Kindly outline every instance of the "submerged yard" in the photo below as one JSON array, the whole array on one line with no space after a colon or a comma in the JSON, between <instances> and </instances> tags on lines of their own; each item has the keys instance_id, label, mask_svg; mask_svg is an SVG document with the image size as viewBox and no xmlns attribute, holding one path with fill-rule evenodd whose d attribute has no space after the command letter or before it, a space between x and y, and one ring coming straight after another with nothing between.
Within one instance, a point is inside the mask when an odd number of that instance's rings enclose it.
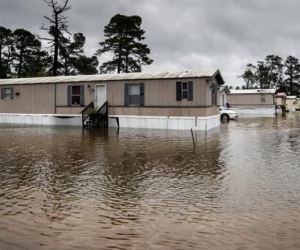
<instances>
[{"instance_id":1,"label":"submerged yard","mask_svg":"<svg viewBox=\"0 0 300 250\"><path fill-rule=\"evenodd\" d=\"M10 250L29 249L203 249L300 249L300 114L291 113L277 118L244 118L221 125L220 129L203 132L195 132L195 150L190 131L131 129L114 129L83 131L79 128L63 127L47 127L0 125L0 249Z\"/></svg>"}]
</instances>

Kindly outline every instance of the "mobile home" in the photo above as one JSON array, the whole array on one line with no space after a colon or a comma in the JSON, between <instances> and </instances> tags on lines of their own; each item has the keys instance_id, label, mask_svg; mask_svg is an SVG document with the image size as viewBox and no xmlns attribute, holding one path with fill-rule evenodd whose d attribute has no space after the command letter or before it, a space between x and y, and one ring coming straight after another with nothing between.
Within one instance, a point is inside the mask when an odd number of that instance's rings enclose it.
<instances>
[{"instance_id":1,"label":"mobile home","mask_svg":"<svg viewBox=\"0 0 300 250\"><path fill-rule=\"evenodd\" d=\"M275 89L244 89L240 90L230 90L230 93L228 95L228 101L232 109L235 109L238 114L241 115L245 114L246 115L250 114L251 115L271 115L275 114Z\"/></svg>"},{"instance_id":2,"label":"mobile home","mask_svg":"<svg viewBox=\"0 0 300 250\"><path fill-rule=\"evenodd\" d=\"M81 113L91 102L99 108L106 101L108 109L108 127L154 128L171 129L192 129L205 130L220 126L219 107L219 87L225 83L219 70L202 70L196 71L165 72L153 73L106 74L83 76L70 76L12 79L0 79L1 96L0 103L0 123L40 124L45 125L73 125L82 126Z\"/></svg>"}]
</instances>

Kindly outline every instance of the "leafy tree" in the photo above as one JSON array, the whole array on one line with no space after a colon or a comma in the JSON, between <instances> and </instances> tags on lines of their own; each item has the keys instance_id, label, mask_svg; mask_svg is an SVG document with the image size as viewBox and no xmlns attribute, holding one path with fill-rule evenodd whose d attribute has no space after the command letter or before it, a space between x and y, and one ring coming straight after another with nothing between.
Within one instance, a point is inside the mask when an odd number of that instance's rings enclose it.
<instances>
[{"instance_id":1,"label":"leafy tree","mask_svg":"<svg viewBox=\"0 0 300 250\"><path fill-rule=\"evenodd\" d=\"M73 35L73 41L69 38L62 37L61 40L62 42L59 47L59 53L60 57L59 64L59 74L62 75L77 75L75 63L76 64L77 57L81 56L84 51L85 38L83 34L82 33L78 33Z\"/></svg>"},{"instance_id":2,"label":"leafy tree","mask_svg":"<svg viewBox=\"0 0 300 250\"><path fill-rule=\"evenodd\" d=\"M11 70L10 66L12 62L12 54L11 56L13 49L12 43L13 41L12 36L12 32L10 29L6 29L5 27L0 26L0 78L4 78L11 77Z\"/></svg>"},{"instance_id":3,"label":"leafy tree","mask_svg":"<svg viewBox=\"0 0 300 250\"><path fill-rule=\"evenodd\" d=\"M61 46L62 42L63 33L69 33L66 18L63 14L67 11L71 9L72 5L69 5L69 0L64 0L62 6L61 6L54 0L44 0L44 2L46 2L48 6L52 8L52 16L50 17L44 16L44 18L48 20L50 24L50 25L47 29L44 25L40 28L47 31L51 38L42 38L40 39L48 40L53 50L53 62L52 71L54 76L58 75L59 53L59 47Z\"/></svg>"},{"instance_id":4,"label":"leafy tree","mask_svg":"<svg viewBox=\"0 0 300 250\"><path fill-rule=\"evenodd\" d=\"M42 68L47 66L47 62L49 61L49 57L47 51L42 51L41 47L41 43L33 34L26 30L22 29L18 29L13 32L13 46L14 44L13 58L15 69L16 74L20 79L20 77L35 76L42 70Z\"/></svg>"},{"instance_id":5,"label":"leafy tree","mask_svg":"<svg viewBox=\"0 0 300 250\"><path fill-rule=\"evenodd\" d=\"M27 59L25 64L24 65L24 70L26 73L26 77L42 77L51 75L51 72L50 74L49 69L51 65L53 59L49 56L48 52L45 51L40 49L37 49L35 52L35 56Z\"/></svg>"},{"instance_id":6,"label":"leafy tree","mask_svg":"<svg viewBox=\"0 0 300 250\"><path fill-rule=\"evenodd\" d=\"M268 71L267 77L266 88L271 88L281 84L281 83L283 80L283 69L282 58L278 56L272 55L268 55L265 60Z\"/></svg>"},{"instance_id":7,"label":"leafy tree","mask_svg":"<svg viewBox=\"0 0 300 250\"><path fill-rule=\"evenodd\" d=\"M248 63L247 68L243 75L239 76L245 80L248 87L248 83L250 87L255 85L260 87L258 88L272 88L281 84L282 84L283 78L283 69L282 58L278 56L272 55L268 55L265 59L265 61L259 61L258 60L257 65L249 64Z\"/></svg>"},{"instance_id":8,"label":"leafy tree","mask_svg":"<svg viewBox=\"0 0 300 250\"><path fill-rule=\"evenodd\" d=\"M268 67L265 62L261 61L258 61L258 63L256 67L255 78L257 84L261 89L266 88L268 76Z\"/></svg>"},{"instance_id":9,"label":"leafy tree","mask_svg":"<svg viewBox=\"0 0 300 250\"><path fill-rule=\"evenodd\" d=\"M133 16L128 16L117 14L111 18L110 22L104 29L104 35L106 38L104 41L99 43L101 47L97 52L98 56L106 52L111 52L114 54L113 59L107 62L103 63L100 69L100 73L108 73L113 72L117 70L118 73L123 72L127 73L130 72L141 72L142 65L149 65L154 61L147 56L150 54L150 50L147 45L141 43L141 41L145 39L144 35L145 31L141 27L142 21L141 17L135 15Z\"/></svg>"},{"instance_id":10,"label":"leafy tree","mask_svg":"<svg viewBox=\"0 0 300 250\"><path fill-rule=\"evenodd\" d=\"M97 68L98 64L98 60L96 56L88 57L83 55L85 41L85 37L82 33L78 33L73 35L73 39L61 38L63 42L60 48L59 75L66 75L89 74L98 74Z\"/></svg>"},{"instance_id":11,"label":"leafy tree","mask_svg":"<svg viewBox=\"0 0 300 250\"><path fill-rule=\"evenodd\" d=\"M245 88L248 89L252 87L255 82L255 74L253 72L253 68L254 68L252 64L249 64L248 63L247 68L243 74L239 76L238 77L238 78L242 78L245 82L246 83Z\"/></svg>"},{"instance_id":12,"label":"leafy tree","mask_svg":"<svg viewBox=\"0 0 300 250\"><path fill-rule=\"evenodd\" d=\"M286 76L286 78L283 83L284 83L282 87L288 87L289 93L292 94L297 94L299 93L300 81L300 69L299 60L296 58L292 56L288 56L286 60L284 65L286 69L284 73Z\"/></svg>"},{"instance_id":13,"label":"leafy tree","mask_svg":"<svg viewBox=\"0 0 300 250\"><path fill-rule=\"evenodd\" d=\"M88 57L87 57L83 55L78 57L75 63L76 71L77 69L77 74L83 75L96 74L98 73L97 68L99 63L98 60L96 56Z\"/></svg>"}]
</instances>

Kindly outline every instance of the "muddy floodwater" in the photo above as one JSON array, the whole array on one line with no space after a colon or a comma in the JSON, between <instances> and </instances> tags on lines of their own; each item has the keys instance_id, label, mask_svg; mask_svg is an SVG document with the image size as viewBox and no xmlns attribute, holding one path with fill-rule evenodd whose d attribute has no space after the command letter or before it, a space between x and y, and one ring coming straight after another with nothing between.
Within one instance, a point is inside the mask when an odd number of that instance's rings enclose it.
<instances>
[{"instance_id":1,"label":"muddy floodwater","mask_svg":"<svg viewBox=\"0 0 300 250\"><path fill-rule=\"evenodd\" d=\"M280 116L273 118L243 118L223 124L218 129L207 132L195 132L195 149L190 131L176 131L137 129L113 129L84 131L80 128L0 125L0 250L42 250L59 249L63 250L126 249L237 249L300 249L300 114L288 114L284 117Z\"/></svg>"}]
</instances>

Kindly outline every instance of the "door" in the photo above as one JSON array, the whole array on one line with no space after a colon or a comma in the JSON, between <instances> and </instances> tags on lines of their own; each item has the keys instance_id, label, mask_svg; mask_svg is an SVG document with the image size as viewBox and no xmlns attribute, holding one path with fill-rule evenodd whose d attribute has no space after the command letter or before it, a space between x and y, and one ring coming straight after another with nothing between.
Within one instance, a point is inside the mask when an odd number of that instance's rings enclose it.
<instances>
[{"instance_id":1,"label":"door","mask_svg":"<svg viewBox=\"0 0 300 250\"><path fill-rule=\"evenodd\" d=\"M95 88L95 96L94 103L95 107L100 108L106 101L106 85L104 84L100 84L102 85L96 85Z\"/></svg>"}]
</instances>

